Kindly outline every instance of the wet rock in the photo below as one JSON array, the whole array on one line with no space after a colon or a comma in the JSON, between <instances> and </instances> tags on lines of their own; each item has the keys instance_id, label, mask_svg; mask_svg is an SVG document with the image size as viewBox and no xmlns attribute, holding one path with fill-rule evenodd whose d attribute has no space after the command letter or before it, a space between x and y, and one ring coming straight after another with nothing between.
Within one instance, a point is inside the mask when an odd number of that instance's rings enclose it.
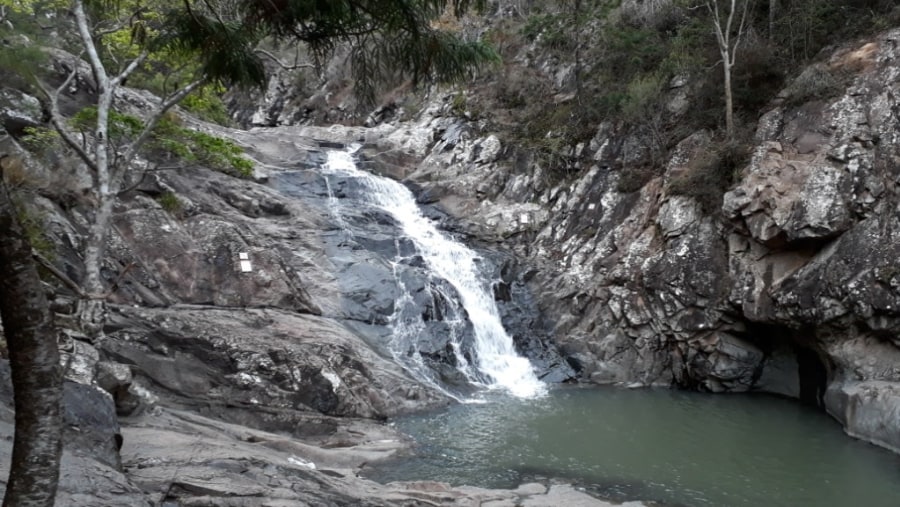
<instances>
[{"instance_id":1,"label":"wet rock","mask_svg":"<svg viewBox=\"0 0 900 507\"><path fill-rule=\"evenodd\" d=\"M121 470L121 465L118 450L122 443L122 438L114 404L110 395L97 387L73 382L64 382L63 387L62 411L66 445L80 454L91 458L111 468Z\"/></svg>"},{"instance_id":2,"label":"wet rock","mask_svg":"<svg viewBox=\"0 0 900 507\"><path fill-rule=\"evenodd\" d=\"M525 274L513 258L493 254L485 253L485 258L492 259L496 270L491 276L494 280L494 293L503 326L512 338L517 352L530 360L537 377L547 382L559 383L575 378L575 373L571 366L553 345L550 336L550 324L544 318L539 309L535 300L524 279Z\"/></svg>"},{"instance_id":3,"label":"wet rock","mask_svg":"<svg viewBox=\"0 0 900 507\"><path fill-rule=\"evenodd\" d=\"M107 361L103 361L96 364L96 382L99 387L115 397L117 393L127 389L132 384L132 376L130 368L126 365Z\"/></svg>"},{"instance_id":4,"label":"wet rock","mask_svg":"<svg viewBox=\"0 0 900 507\"><path fill-rule=\"evenodd\" d=\"M113 397L116 407L116 413L121 416L126 416L131 414L140 407L142 400L134 385L132 372L130 367L123 364L107 361L100 361L96 366L95 382L99 387L107 392Z\"/></svg>"},{"instance_id":5,"label":"wet rock","mask_svg":"<svg viewBox=\"0 0 900 507\"><path fill-rule=\"evenodd\" d=\"M761 366L760 377L756 380L755 387L762 391L778 394L792 398L799 399L801 394L800 389L800 378L797 355L795 351L786 348L785 344L780 348L768 354Z\"/></svg>"},{"instance_id":6,"label":"wet rock","mask_svg":"<svg viewBox=\"0 0 900 507\"><path fill-rule=\"evenodd\" d=\"M687 353L687 364L688 374L705 389L714 392L732 391L738 392L751 390L758 378L764 355L758 347L746 341L724 333L714 333L707 336L695 339Z\"/></svg>"}]
</instances>

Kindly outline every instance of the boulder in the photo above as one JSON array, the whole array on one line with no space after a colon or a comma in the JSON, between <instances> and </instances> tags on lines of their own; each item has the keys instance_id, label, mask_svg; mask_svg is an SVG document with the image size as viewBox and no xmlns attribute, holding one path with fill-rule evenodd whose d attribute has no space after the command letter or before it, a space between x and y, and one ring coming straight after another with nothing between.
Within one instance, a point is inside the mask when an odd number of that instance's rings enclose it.
<instances>
[{"instance_id":1,"label":"boulder","mask_svg":"<svg viewBox=\"0 0 900 507\"><path fill-rule=\"evenodd\" d=\"M151 506L143 494L125 474L119 454L123 439L112 398L108 394L94 386L67 381L63 385L63 393L61 405L63 420L63 451L61 459L59 488L55 505L82 507L101 505L118 506ZM0 406L5 407L0 413L0 477L8 477L13 442L14 426L14 414L11 408L13 404L9 364L4 359L0 364Z\"/></svg>"}]
</instances>

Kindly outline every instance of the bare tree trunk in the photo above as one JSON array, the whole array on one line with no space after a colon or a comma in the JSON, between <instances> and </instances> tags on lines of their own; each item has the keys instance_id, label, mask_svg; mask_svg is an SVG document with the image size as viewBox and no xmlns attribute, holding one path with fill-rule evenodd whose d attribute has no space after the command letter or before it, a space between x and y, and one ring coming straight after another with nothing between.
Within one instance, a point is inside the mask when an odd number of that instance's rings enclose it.
<instances>
[{"instance_id":1,"label":"bare tree trunk","mask_svg":"<svg viewBox=\"0 0 900 507\"><path fill-rule=\"evenodd\" d=\"M84 6L82 0L77 0L73 8L79 33L98 86L97 118L94 134L94 149L95 189L98 205L87 235L84 251L85 277L83 284L87 298L80 301L78 312L78 319L84 331L91 335L100 335L105 318L104 288L100 271L105 248L107 229L116 193L112 185L113 179L108 150L109 142L108 135L109 115L113 100L113 93L118 84L118 79L110 79L94 44Z\"/></svg>"},{"instance_id":2,"label":"bare tree trunk","mask_svg":"<svg viewBox=\"0 0 900 507\"><path fill-rule=\"evenodd\" d=\"M48 305L36 268L32 261L30 245L5 185L0 181L0 229L4 235L0 241L0 309L10 360L15 403L15 434L10 472L2 507L48 507L54 504L58 483L61 448L61 423L60 406L62 383L56 335Z\"/></svg>"},{"instance_id":3,"label":"bare tree trunk","mask_svg":"<svg viewBox=\"0 0 900 507\"><path fill-rule=\"evenodd\" d=\"M724 70L724 80L725 112L726 134L729 141L733 141L735 128L734 125L733 102L733 95L731 77L732 77L731 72L732 67L726 59L723 66Z\"/></svg>"},{"instance_id":4,"label":"bare tree trunk","mask_svg":"<svg viewBox=\"0 0 900 507\"><path fill-rule=\"evenodd\" d=\"M581 42L581 33L579 33L581 28L580 22L581 10L581 0L574 0L572 20L572 26L576 31L576 37L574 57L575 63L574 73L575 75L576 97L579 102L583 99L582 73Z\"/></svg>"},{"instance_id":5,"label":"bare tree trunk","mask_svg":"<svg viewBox=\"0 0 900 507\"><path fill-rule=\"evenodd\" d=\"M727 0L723 2L728 6L726 12L721 11L718 0L706 0L705 4L712 17L713 26L724 68L724 93L726 105L726 134L729 141L734 140L733 98L731 76L731 71L735 64L738 51L742 38L745 34L749 0L742 0L742 5L738 7L739 0ZM736 16L740 7L741 11L735 27Z\"/></svg>"},{"instance_id":6,"label":"bare tree trunk","mask_svg":"<svg viewBox=\"0 0 900 507\"><path fill-rule=\"evenodd\" d=\"M83 331L90 336L100 336L106 320L106 295L101 273L102 262L105 251L106 239L115 199L114 195L102 196L100 205L96 210L85 241L84 255L85 277L83 283L84 296L79 302L77 313L78 319Z\"/></svg>"},{"instance_id":7,"label":"bare tree trunk","mask_svg":"<svg viewBox=\"0 0 900 507\"><path fill-rule=\"evenodd\" d=\"M768 15L768 37L770 42L774 42L775 30L775 25L778 13L779 4L777 0L769 0Z\"/></svg>"}]
</instances>

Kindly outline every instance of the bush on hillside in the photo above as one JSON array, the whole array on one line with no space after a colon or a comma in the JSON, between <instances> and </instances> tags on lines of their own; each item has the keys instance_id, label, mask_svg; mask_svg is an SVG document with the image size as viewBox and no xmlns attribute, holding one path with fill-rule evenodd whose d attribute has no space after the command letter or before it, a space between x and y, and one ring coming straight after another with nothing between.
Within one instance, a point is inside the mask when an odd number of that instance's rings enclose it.
<instances>
[{"instance_id":1,"label":"bush on hillside","mask_svg":"<svg viewBox=\"0 0 900 507\"><path fill-rule=\"evenodd\" d=\"M698 201L705 214L712 215L720 212L724 193L738 178L740 169L748 162L750 154L749 144L741 141L732 141L713 146L703 153L691 159L686 168L668 183L668 191L672 194L692 197Z\"/></svg>"}]
</instances>

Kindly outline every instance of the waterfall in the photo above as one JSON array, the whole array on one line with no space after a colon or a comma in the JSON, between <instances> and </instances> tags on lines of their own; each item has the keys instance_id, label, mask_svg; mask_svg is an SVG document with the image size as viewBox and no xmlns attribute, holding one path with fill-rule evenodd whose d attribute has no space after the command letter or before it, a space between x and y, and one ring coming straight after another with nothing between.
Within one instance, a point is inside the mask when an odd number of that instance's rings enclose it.
<instances>
[{"instance_id":1,"label":"waterfall","mask_svg":"<svg viewBox=\"0 0 900 507\"><path fill-rule=\"evenodd\" d=\"M545 391L545 386L535 375L529 359L517 355L512 339L503 327L490 285L478 271L479 256L475 252L441 232L420 210L411 191L399 182L362 171L356 167L351 152L331 151L322 169L327 179L328 175L338 175L353 179L365 189L363 198L370 204L384 211L396 220L406 237L411 240L432 275L449 283L458 293L460 310L451 318L460 318L467 314L474 335L473 356L470 363L460 351L460 341L453 326L448 338L457 360L457 369L471 383L484 385L490 388L502 388L519 397L537 396ZM407 293L397 301L397 309L392 323L394 338L399 345L394 349L395 357L408 355L405 348L422 330L415 320L404 316L404 298L409 298ZM402 290L406 289L398 278Z\"/></svg>"}]
</instances>

